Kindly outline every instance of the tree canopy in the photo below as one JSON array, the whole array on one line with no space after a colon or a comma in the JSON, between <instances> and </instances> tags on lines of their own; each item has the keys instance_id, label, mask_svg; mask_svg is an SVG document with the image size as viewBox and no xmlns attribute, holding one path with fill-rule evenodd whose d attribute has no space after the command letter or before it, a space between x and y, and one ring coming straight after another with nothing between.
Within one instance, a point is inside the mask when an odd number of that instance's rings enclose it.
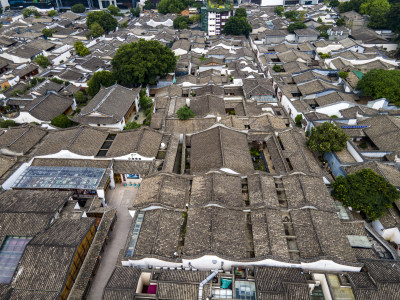
<instances>
[{"instance_id":1,"label":"tree canopy","mask_svg":"<svg viewBox=\"0 0 400 300\"><path fill-rule=\"evenodd\" d=\"M179 120L187 120L191 118L195 117L195 115L191 109L187 106L185 105L178 109L177 113Z\"/></svg>"},{"instance_id":2,"label":"tree canopy","mask_svg":"<svg viewBox=\"0 0 400 300\"><path fill-rule=\"evenodd\" d=\"M385 29L390 29L398 33L400 29L399 23L400 13L400 5L397 0L392 1L384 0L351 0L349 1L340 3L339 8L340 13L342 13L353 10L357 12L362 14L366 14L370 16L368 27L374 28Z\"/></svg>"},{"instance_id":3,"label":"tree canopy","mask_svg":"<svg viewBox=\"0 0 400 300\"><path fill-rule=\"evenodd\" d=\"M138 122L133 121L131 122L127 122L123 129L124 130L128 130L137 129L137 128L141 127L141 124L136 123Z\"/></svg>"},{"instance_id":4,"label":"tree canopy","mask_svg":"<svg viewBox=\"0 0 400 300\"><path fill-rule=\"evenodd\" d=\"M342 17L338 19L337 18L336 25L339 26L344 26L346 23L344 18Z\"/></svg>"},{"instance_id":5,"label":"tree canopy","mask_svg":"<svg viewBox=\"0 0 400 300\"><path fill-rule=\"evenodd\" d=\"M301 22L293 22L295 23L290 23L288 27L288 31L291 33L295 33L293 32L298 29L303 29L308 27L303 23Z\"/></svg>"},{"instance_id":6,"label":"tree canopy","mask_svg":"<svg viewBox=\"0 0 400 300\"><path fill-rule=\"evenodd\" d=\"M178 16L174 19L173 24L174 29L185 29L189 28L189 25L193 23L191 19L187 16Z\"/></svg>"},{"instance_id":7,"label":"tree canopy","mask_svg":"<svg viewBox=\"0 0 400 300\"><path fill-rule=\"evenodd\" d=\"M40 17L40 14L37 9L33 8L27 8L25 9L24 9L23 13L23 17L26 18L32 16L30 15L34 15L36 17Z\"/></svg>"},{"instance_id":8,"label":"tree canopy","mask_svg":"<svg viewBox=\"0 0 400 300\"><path fill-rule=\"evenodd\" d=\"M335 199L341 201L346 206L350 207L355 210L359 210L365 213L372 220L377 220L384 214L387 209L391 207L393 202L400 199L400 192L382 176L377 174L370 169L362 169L361 171L345 176L347 177L339 176L332 185L333 188L332 195Z\"/></svg>"},{"instance_id":9,"label":"tree canopy","mask_svg":"<svg viewBox=\"0 0 400 300\"><path fill-rule=\"evenodd\" d=\"M36 56L34 60L39 66L43 68L47 68L50 64L50 62L48 58L46 56L42 55L37 55L39 56Z\"/></svg>"},{"instance_id":10,"label":"tree canopy","mask_svg":"<svg viewBox=\"0 0 400 300\"><path fill-rule=\"evenodd\" d=\"M360 91L366 96L370 96L376 99L380 98L384 98L398 106L400 106L400 70L384 70L386 69L375 70L375 69L370 71L363 75L362 79L358 81L356 88Z\"/></svg>"},{"instance_id":11,"label":"tree canopy","mask_svg":"<svg viewBox=\"0 0 400 300\"><path fill-rule=\"evenodd\" d=\"M311 150L320 152L321 153L325 153L342 151L346 146L349 138L345 132L339 127L338 127L333 123L328 122L324 122L321 126L311 128L311 133L309 139L307 140L307 144Z\"/></svg>"},{"instance_id":12,"label":"tree canopy","mask_svg":"<svg viewBox=\"0 0 400 300\"><path fill-rule=\"evenodd\" d=\"M111 15L115 16L119 16L120 14L120 9L114 5L112 4L110 4L107 8L107 9Z\"/></svg>"},{"instance_id":13,"label":"tree canopy","mask_svg":"<svg viewBox=\"0 0 400 300\"><path fill-rule=\"evenodd\" d=\"M281 16L284 10L284 7L282 6L276 6L274 10L274 11L277 15Z\"/></svg>"},{"instance_id":14,"label":"tree canopy","mask_svg":"<svg viewBox=\"0 0 400 300\"><path fill-rule=\"evenodd\" d=\"M252 31L252 27L250 23L247 21L245 17L231 16L226 23L223 28L223 33L229 35L243 35L248 36L251 31Z\"/></svg>"},{"instance_id":15,"label":"tree canopy","mask_svg":"<svg viewBox=\"0 0 400 300\"><path fill-rule=\"evenodd\" d=\"M115 30L118 25L118 21L109 13L105 11L92 11L87 14L86 25L90 28L92 24L97 22L104 30L105 32L109 32Z\"/></svg>"},{"instance_id":16,"label":"tree canopy","mask_svg":"<svg viewBox=\"0 0 400 300\"><path fill-rule=\"evenodd\" d=\"M86 104L87 100L87 96L83 91L79 90L80 91L77 91L74 95L75 100L78 105L82 105Z\"/></svg>"},{"instance_id":17,"label":"tree canopy","mask_svg":"<svg viewBox=\"0 0 400 300\"><path fill-rule=\"evenodd\" d=\"M51 10L48 12L48 16L51 17L53 17L57 15L57 10L56 12L53 8L53 10Z\"/></svg>"},{"instance_id":18,"label":"tree canopy","mask_svg":"<svg viewBox=\"0 0 400 300\"><path fill-rule=\"evenodd\" d=\"M13 120L2 120L0 123L0 128L6 128L18 126L18 124Z\"/></svg>"},{"instance_id":19,"label":"tree canopy","mask_svg":"<svg viewBox=\"0 0 400 300\"><path fill-rule=\"evenodd\" d=\"M74 43L74 48L76 52L76 54L82 57L86 56L90 54L90 50L86 47L84 45L81 41L78 41Z\"/></svg>"},{"instance_id":20,"label":"tree canopy","mask_svg":"<svg viewBox=\"0 0 400 300\"><path fill-rule=\"evenodd\" d=\"M47 37L52 37L53 33L57 32L53 29L49 28L43 28L41 32Z\"/></svg>"},{"instance_id":21,"label":"tree canopy","mask_svg":"<svg viewBox=\"0 0 400 300\"><path fill-rule=\"evenodd\" d=\"M71 11L75 13L84 13L86 9L84 5L80 3L78 4L76 4L71 7Z\"/></svg>"},{"instance_id":22,"label":"tree canopy","mask_svg":"<svg viewBox=\"0 0 400 300\"><path fill-rule=\"evenodd\" d=\"M175 70L177 59L171 49L154 40L146 41L143 39L138 40L140 41L121 45L118 49L117 52L111 62L112 63L113 71L119 83L127 87L136 86L140 84L154 84L157 78Z\"/></svg>"},{"instance_id":23,"label":"tree canopy","mask_svg":"<svg viewBox=\"0 0 400 300\"><path fill-rule=\"evenodd\" d=\"M245 8L237 8L235 12L235 16L238 17L242 17L247 18L247 13Z\"/></svg>"},{"instance_id":24,"label":"tree canopy","mask_svg":"<svg viewBox=\"0 0 400 300\"><path fill-rule=\"evenodd\" d=\"M146 0L143 8L145 9L143 10L149 10L153 9L153 4L150 0Z\"/></svg>"},{"instance_id":25,"label":"tree canopy","mask_svg":"<svg viewBox=\"0 0 400 300\"><path fill-rule=\"evenodd\" d=\"M144 90L143 88L140 92L139 105L141 109L146 110L152 107L153 103L151 98L147 97L145 88Z\"/></svg>"},{"instance_id":26,"label":"tree canopy","mask_svg":"<svg viewBox=\"0 0 400 300\"><path fill-rule=\"evenodd\" d=\"M137 8L132 8L130 9L130 13L131 13L133 17L139 17L140 15L140 7L135 7Z\"/></svg>"},{"instance_id":27,"label":"tree canopy","mask_svg":"<svg viewBox=\"0 0 400 300\"><path fill-rule=\"evenodd\" d=\"M187 8L189 4L189 1L187 0L161 0L158 5L157 8L159 13L165 14L170 13L179 13L183 10Z\"/></svg>"},{"instance_id":28,"label":"tree canopy","mask_svg":"<svg viewBox=\"0 0 400 300\"><path fill-rule=\"evenodd\" d=\"M116 80L114 74L108 71L97 71L99 72L95 72L88 82L87 85L88 86L86 91L89 96L94 97L99 91L101 87L101 86L106 87L112 86L112 85L116 83Z\"/></svg>"},{"instance_id":29,"label":"tree canopy","mask_svg":"<svg viewBox=\"0 0 400 300\"><path fill-rule=\"evenodd\" d=\"M57 116L51 120L51 125L61 128L66 128L70 127L74 125L74 122L67 117L67 116L63 114L58 116Z\"/></svg>"},{"instance_id":30,"label":"tree canopy","mask_svg":"<svg viewBox=\"0 0 400 300\"><path fill-rule=\"evenodd\" d=\"M368 27L375 28L385 28L386 26L386 15L389 13L390 9L390 5L388 1L389 0L368 0L361 4L360 9L360 13L365 14L370 16Z\"/></svg>"},{"instance_id":31,"label":"tree canopy","mask_svg":"<svg viewBox=\"0 0 400 300\"><path fill-rule=\"evenodd\" d=\"M104 34L104 30L99 23L95 22L90 27L90 36L92 36L94 38L101 36Z\"/></svg>"}]
</instances>

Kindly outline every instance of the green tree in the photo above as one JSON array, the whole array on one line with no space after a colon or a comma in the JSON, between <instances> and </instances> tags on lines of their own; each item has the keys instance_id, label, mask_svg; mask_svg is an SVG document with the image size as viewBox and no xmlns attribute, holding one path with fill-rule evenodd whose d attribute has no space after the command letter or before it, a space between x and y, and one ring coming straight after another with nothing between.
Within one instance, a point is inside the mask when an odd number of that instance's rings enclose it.
<instances>
[{"instance_id":1,"label":"green tree","mask_svg":"<svg viewBox=\"0 0 400 300\"><path fill-rule=\"evenodd\" d=\"M340 3L339 8L339 12L342 13L353 10L357 12L360 12L360 8L361 4L366 0L351 0L349 1Z\"/></svg>"},{"instance_id":2,"label":"green tree","mask_svg":"<svg viewBox=\"0 0 400 300\"><path fill-rule=\"evenodd\" d=\"M276 6L274 10L277 15L281 16L284 10L283 6Z\"/></svg>"},{"instance_id":3,"label":"green tree","mask_svg":"<svg viewBox=\"0 0 400 300\"><path fill-rule=\"evenodd\" d=\"M287 11L282 14L286 17L285 18L292 20L293 21L297 20L296 19L296 15L297 15L296 11Z\"/></svg>"},{"instance_id":4,"label":"green tree","mask_svg":"<svg viewBox=\"0 0 400 300\"><path fill-rule=\"evenodd\" d=\"M158 77L161 77L175 70L177 59L171 49L154 40L146 41L143 39L138 40L140 41L121 45L118 49L117 52L111 62L112 63L113 71L120 84L130 87L139 85L140 84L154 84Z\"/></svg>"},{"instance_id":5,"label":"green tree","mask_svg":"<svg viewBox=\"0 0 400 300\"><path fill-rule=\"evenodd\" d=\"M337 200L341 201L344 206L348 206L357 211L359 210L368 215L368 216L372 221L379 219L394 202L400 198L400 192L382 176L377 174L370 169L362 169L362 170L353 174L350 174L345 177L341 176L338 177L333 184L332 196Z\"/></svg>"},{"instance_id":6,"label":"green tree","mask_svg":"<svg viewBox=\"0 0 400 300\"><path fill-rule=\"evenodd\" d=\"M84 5L80 3L78 4L76 4L71 7L71 11L75 13L84 13L86 9Z\"/></svg>"},{"instance_id":7,"label":"green tree","mask_svg":"<svg viewBox=\"0 0 400 300\"><path fill-rule=\"evenodd\" d=\"M336 25L339 26L344 26L346 23L344 18L342 17L340 18L336 21Z\"/></svg>"},{"instance_id":8,"label":"green tree","mask_svg":"<svg viewBox=\"0 0 400 300\"><path fill-rule=\"evenodd\" d=\"M87 100L87 95L82 91L77 91L74 95L75 100L78 105L84 105L86 104L88 99Z\"/></svg>"},{"instance_id":9,"label":"green tree","mask_svg":"<svg viewBox=\"0 0 400 300\"><path fill-rule=\"evenodd\" d=\"M325 122L320 126L311 128L311 134L308 140L307 139L307 144L311 150L316 151L322 153L336 152L341 151L346 147L349 138L345 132L339 127L333 123Z\"/></svg>"},{"instance_id":10,"label":"green tree","mask_svg":"<svg viewBox=\"0 0 400 300\"><path fill-rule=\"evenodd\" d=\"M76 52L76 54L82 57L86 56L90 54L90 50L86 47L85 47L81 41L78 41L74 43L74 48Z\"/></svg>"},{"instance_id":11,"label":"green tree","mask_svg":"<svg viewBox=\"0 0 400 300\"><path fill-rule=\"evenodd\" d=\"M384 98L398 106L400 106L400 70L387 70L383 69L377 70L374 69L363 75L362 79L358 81L356 89L362 92L364 96L369 96L375 99Z\"/></svg>"},{"instance_id":12,"label":"green tree","mask_svg":"<svg viewBox=\"0 0 400 300\"><path fill-rule=\"evenodd\" d=\"M131 13L133 17L139 17L140 15L140 8L138 7L134 8L132 8L130 9L130 13Z\"/></svg>"},{"instance_id":13,"label":"green tree","mask_svg":"<svg viewBox=\"0 0 400 300\"><path fill-rule=\"evenodd\" d=\"M158 5L157 8L159 13L165 14L170 13L179 13L183 10L187 8L189 4L189 1L187 0L161 0Z\"/></svg>"},{"instance_id":14,"label":"green tree","mask_svg":"<svg viewBox=\"0 0 400 300\"><path fill-rule=\"evenodd\" d=\"M62 115L57 116L51 120L51 125L61 128L66 128L70 127L74 125L74 122L69 119L66 115L62 114Z\"/></svg>"},{"instance_id":15,"label":"green tree","mask_svg":"<svg viewBox=\"0 0 400 300\"><path fill-rule=\"evenodd\" d=\"M348 72L343 71L339 71L338 74L339 77L343 79L346 79L348 76Z\"/></svg>"},{"instance_id":16,"label":"green tree","mask_svg":"<svg viewBox=\"0 0 400 300\"><path fill-rule=\"evenodd\" d=\"M55 10L51 10L48 12L48 15L49 17L53 17L57 15L57 12Z\"/></svg>"},{"instance_id":17,"label":"green tree","mask_svg":"<svg viewBox=\"0 0 400 300\"><path fill-rule=\"evenodd\" d=\"M90 36L93 36L91 37L96 38L100 36L104 35L104 30L100 25L99 23L95 22L90 27Z\"/></svg>"},{"instance_id":18,"label":"green tree","mask_svg":"<svg viewBox=\"0 0 400 300\"><path fill-rule=\"evenodd\" d=\"M189 18L192 24L196 23L201 21L201 16L197 14L197 15L190 16Z\"/></svg>"},{"instance_id":19,"label":"green tree","mask_svg":"<svg viewBox=\"0 0 400 300\"><path fill-rule=\"evenodd\" d=\"M116 19L109 13L105 11L92 11L87 14L86 23L86 25L90 28L92 24L97 22L104 30L107 33L111 31L115 30L118 25L118 23Z\"/></svg>"},{"instance_id":20,"label":"green tree","mask_svg":"<svg viewBox=\"0 0 400 300\"><path fill-rule=\"evenodd\" d=\"M195 117L195 115L191 109L187 106L185 105L178 109L177 113L179 120L187 120L191 118Z\"/></svg>"},{"instance_id":21,"label":"green tree","mask_svg":"<svg viewBox=\"0 0 400 300\"><path fill-rule=\"evenodd\" d=\"M36 56L34 60L39 66L43 68L47 68L50 64L50 62L48 58L46 56L42 55L37 55L39 56Z\"/></svg>"},{"instance_id":22,"label":"green tree","mask_svg":"<svg viewBox=\"0 0 400 300\"><path fill-rule=\"evenodd\" d=\"M151 1L150 0L146 0L143 8L145 9L143 10L149 10L153 9L153 5Z\"/></svg>"},{"instance_id":23,"label":"green tree","mask_svg":"<svg viewBox=\"0 0 400 300\"><path fill-rule=\"evenodd\" d=\"M111 15L118 16L119 16L120 12L120 9L114 5L112 4L108 6L107 9Z\"/></svg>"},{"instance_id":24,"label":"green tree","mask_svg":"<svg viewBox=\"0 0 400 300\"><path fill-rule=\"evenodd\" d=\"M109 71L97 71L99 72L95 72L88 82L87 85L88 87L86 91L89 96L93 97L97 94L100 89L101 86L105 87L109 87L115 84L116 80L114 74Z\"/></svg>"},{"instance_id":25,"label":"green tree","mask_svg":"<svg viewBox=\"0 0 400 300\"><path fill-rule=\"evenodd\" d=\"M386 15L389 13L390 9L390 5L388 1L389 0L368 0L361 4L360 9L360 13L369 15L370 17L368 25L368 27L373 28L385 28L386 26Z\"/></svg>"},{"instance_id":26,"label":"green tree","mask_svg":"<svg viewBox=\"0 0 400 300\"><path fill-rule=\"evenodd\" d=\"M140 92L139 105L141 109L146 110L150 108L153 104L152 99L148 97L147 97L145 88L144 90L143 88Z\"/></svg>"},{"instance_id":27,"label":"green tree","mask_svg":"<svg viewBox=\"0 0 400 300\"><path fill-rule=\"evenodd\" d=\"M242 17L247 18L247 13L245 8L238 8L237 10L236 8L235 15L237 17Z\"/></svg>"},{"instance_id":28,"label":"green tree","mask_svg":"<svg viewBox=\"0 0 400 300\"><path fill-rule=\"evenodd\" d=\"M295 21L303 21L305 17L306 13L305 11L285 11L283 15L288 19L289 19L294 22Z\"/></svg>"},{"instance_id":29,"label":"green tree","mask_svg":"<svg viewBox=\"0 0 400 300\"><path fill-rule=\"evenodd\" d=\"M55 30L48 28L43 28L41 32L47 37L52 37L53 33L55 33Z\"/></svg>"},{"instance_id":30,"label":"green tree","mask_svg":"<svg viewBox=\"0 0 400 300\"><path fill-rule=\"evenodd\" d=\"M275 64L272 69L273 69L273 71L278 73L281 72L282 68L281 69L281 65L279 65Z\"/></svg>"},{"instance_id":31,"label":"green tree","mask_svg":"<svg viewBox=\"0 0 400 300\"><path fill-rule=\"evenodd\" d=\"M296 22L294 23L290 23L288 27L288 31L291 33L295 33L293 32L298 29L303 29L308 27L303 23L301 22Z\"/></svg>"},{"instance_id":32,"label":"green tree","mask_svg":"<svg viewBox=\"0 0 400 300\"><path fill-rule=\"evenodd\" d=\"M138 122L133 121L131 122L127 122L123 129L124 130L128 130L137 129L137 128L141 127L141 124L136 123Z\"/></svg>"},{"instance_id":33,"label":"green tree","mask_svg":"<svg viewBox=\"0 0 400 300\"><path fill-rule=\"evenodd\" d=\"M176 29L184 29L189 28L189 25L192 24L192 20L190 20L190 18L186 16L178 16L174 19L173 23L173 27Z\"/></svg>"},{"instance_id":34,"label":"green tree","mask_svg":"<svg viewBox=\"0 0 400 300\"><path fill-rule=\"evenodd\" d=\"M23 17L26 18L32 16L30 15L34 15L36 17L40 17L40 13L36 10L38 9L32 8L28 8L24 9L23 13Z\"/></svg>"},{"instance_id":35,"label":"green tree","mask_svg":"<svg viewBox=\"0 0 400 300\"><path fill-rule=\"evenodd\" d=\"M298 114L295 118L295 123L297 127L302 127L302 126L301 122L303 118L302 114Z\"/></svg>"},{"instance_id":36,"label":"green tree","mask_svg":"<svg viewBox=\"0 0 400 300\"><path fill-rule=\"evenodd\" d=\"M340 4L339 0L332 0L329 2L329 6L332 7L338 7Z\"/></svg>"},{"instance_id":37,"label":"green tree","mask_svg":"<svg viewBox=\"0 0 400 300\"><path fill-rule=\"evenodd\" d=\"M250 23L243 17L231 16L228 20L225 25L223 29L223 33L227 35L243 35L248 36L252 30L252 27Z\"/></svg>"},{"instance_id":38,"label":"green tree","mask_svg":"<svg viewBox=\"0 0 400 300\"><path fill-rule=\"evenodd\" d=\"M399 23L400 17L400 4L399 2L398 2L391 3L391 5L390 10L386 17L386 27L397 33L400 33L400 21Z\"/></svg>"},{"instance_id":39,"label":"green tree","mask_svg":"<svg viewBox=\"0 0 400 300\"><path fill-rule=\"evenodd\" d=\"M18 124L13 120L2 120L0 123L0 128L6 128L18 126Z\"/></svg>"}]
</instances>

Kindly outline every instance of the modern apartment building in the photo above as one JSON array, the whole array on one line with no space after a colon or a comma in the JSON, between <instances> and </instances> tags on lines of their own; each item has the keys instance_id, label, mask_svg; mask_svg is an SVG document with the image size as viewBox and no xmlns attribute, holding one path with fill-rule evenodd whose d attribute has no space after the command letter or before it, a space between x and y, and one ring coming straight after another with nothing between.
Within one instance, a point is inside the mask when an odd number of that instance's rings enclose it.
<instances>
[{"instance_id":1,"label":"modern apartment building","mask_svg":"<svg viewBox=\"0 0 400 300\"><path fill-rule=\"evenodd\" d=\"M232 7L227 3L211 2L207 2L206 6L201 8L201 18L202 30L208 33L210 36L222 34L222 30L225 24L229 18L232 14Z\"/></svg>"}]
</instances>

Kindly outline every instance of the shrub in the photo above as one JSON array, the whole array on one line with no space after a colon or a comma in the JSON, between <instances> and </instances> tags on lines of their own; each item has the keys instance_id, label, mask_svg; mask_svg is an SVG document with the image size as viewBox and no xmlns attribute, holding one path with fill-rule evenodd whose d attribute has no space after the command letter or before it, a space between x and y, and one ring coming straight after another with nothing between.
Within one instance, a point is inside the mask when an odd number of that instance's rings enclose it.
<instances>
[{"instance_id":1,"label":"shrub","mask_svg":"<svg viewBox=\"0 0 400 300\"><path fill-rule=\"evenodd\" d=\"M281 16L284 10L283 6L276 6L274 10L277 15Z\"/></svg>"},{"instance_id":2,"label":"shrub","mask_svg":"<svg viewBox=\"0 0 400 300\"><path fill-rule=\"evenodd\" d=\"M298 114L295 118L295 123L297 127L302 127L302 126L301 122L303 118L302 114Z\"/></svg>"},{"instance_id":3,"label":"shrub","mask_svg":"<svg viewBox=\"0 0 400 300\"><path fill-rule=\"evenodd\" d=\"M52 120L51 121L51 125L61 128L66 128L70 127L74 125L74 122L69 119L66 115L62 114L62 115L57 116Z\"/></svg>"},{"instance_id":4,"label":"shrub","mask_svg":"<svg viewBox=\"0 0 400 300\"><path fill-rule=\"evenodd\" d=\"M81 56L82 57L86 56L90 54L90 50L86 47L85 47L81 41L77 41L76 43L75 41L74 47L77 55Z\"/></svg>"},{"instance_id":5,"label":"shrub","mask_svg":"<svg viewBox=\"0 0 400 300\"><path fill-rule=\"evenodd\" d=\"M273 71L277 73L281 72L281 68L282 69L280 65L275 64L272 69L273 69Z\"/></svg>"},{"instance_id":6,"label":"shrub","mask_svg":"<svg viewBox=\"0 0 400 300\"><path fill-rule=\"evenodd\" d=\"M11 120L2 120L0 123L0 128L5 128L18 126L18 125L15 121Z\"/></svg>"},{"instance_id":7,"label":"shrub","mask_svg":"<svg viewBox=\"0 0 400 300\"><path fill-rule=\"evenodd\" d=\"M36 56L34 60L39 66L43 68L47 68L50 64L50 62L46 56L42 55L37 55L39 56Z\"/></svg>"},{"instance_id":8,"label":"shrub","mask_svg":"<svg viewBox=\"0 0 400 300\"><path fill-rule=\"evenodd\" d=\"M195 115L191 109L187 106L186 105L178 109L177 114L179 119L182 120L187 120L191 118L195 117Z\"/></svg>"},{"instance_id":9,"label":"shrub","mask_svg":"<svg viewBox=\"0 0 400 300\"><path fill-rule=\"evenodd\" d=\"M123 129L123 130L127 130L136 129L142 126L141 125L141 124L136 123L138 122L133 121L131 122L127 122Z\"/></svg>"},{"instance_id":10,"label":"shrub","mask_svg":"<svg viewBox=\"0 0 400 300\"><path fill-rule=\"evenodd\" d=\"M339 77L343 79L346 79L348 76L349 75L348 72L343 71L339 71L338 74Z\"/></svg>"}]
</instances>

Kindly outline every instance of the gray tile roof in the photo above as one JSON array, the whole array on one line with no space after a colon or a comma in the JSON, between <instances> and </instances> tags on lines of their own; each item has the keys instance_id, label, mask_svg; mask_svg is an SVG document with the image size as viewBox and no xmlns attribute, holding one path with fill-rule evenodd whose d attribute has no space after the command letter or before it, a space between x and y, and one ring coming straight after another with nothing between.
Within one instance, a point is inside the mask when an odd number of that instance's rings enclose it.
<instances>
[{"instance_id":1,"label":"gray tile roof","mask_svg":"<svg viewBox=\"0 0 400 300\"><path fill-rule=\"evenodd\" d=\"M50 121L57 116L61 115L65 112L71 107L73 103L72 99L61 96L53 92L51 92L46 95L35 99L21 110L28 112L34 117L42 121Z\"/></svg>"},{"instance_id":2,"label":"gray tile roof","mask_svg":"<svg viewBox=\"0 0 400 300\"><path fill-rule=\"evenodd\" d=\"M81 111L75 118L76 121L83 124L115 124L121 121L127 113L131 107L135 105L134 101L140 92L140 88L130 89L118 85L114 85L105 89L104 86Z\"/></svg>"},{"instance_id":3,"label":"gray tile roof","mask_svg":"<svg viewBox=\"0 0 400 300\"><path fill-rule=\"evenodd\" d=\"M191 172L195 173L200 172L205 172L213 169L228 168L234 171L242 173L250 172L254 169L251 161L249 149L247 142L246 134L219 126L196 134L191 137L191 152L190 156Z\"/></svg>"},{"instance_id":4,"label":"gray tile roof","mask_svg":"<svg viewBox=\"0 0 400 300\"><path fill-rule=\"evenodd\" d=\"M23 155L27 153L31 149L48 133L39 127L30 125L14 127L0 133L0 152L4 151L10 151L16 154Z\"/></svg>"}]
</instances>

